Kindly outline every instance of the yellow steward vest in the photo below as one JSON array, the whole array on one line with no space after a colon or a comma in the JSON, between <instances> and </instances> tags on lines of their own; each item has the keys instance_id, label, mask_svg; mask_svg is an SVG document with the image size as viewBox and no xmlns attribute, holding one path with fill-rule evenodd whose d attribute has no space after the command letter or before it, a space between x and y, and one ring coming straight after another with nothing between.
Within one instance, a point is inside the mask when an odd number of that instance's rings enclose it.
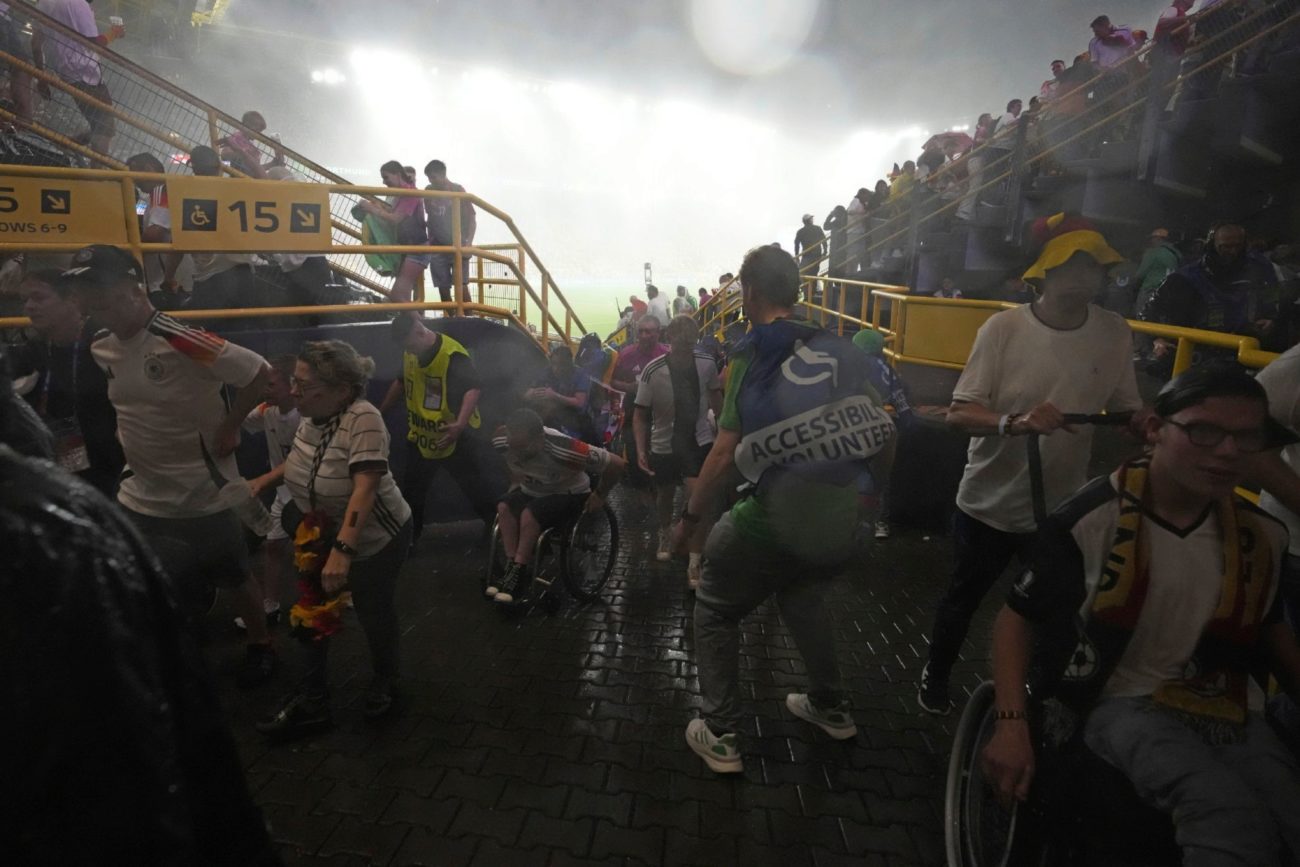
<instances>
[{"instance_id":1,"label":"yellow steward vest","mask_svg":"<svg viewBox=\"0 0 1300 867\"><path fill-rule=\"evenodd\" d=\"M446 427L456 420L457 412L449 405L447 381L451 359L456 353L469 357L467 350L455 340L443 334L440 338L438 352L429 364L421 367L415 354L405 352L403 356L404 387L408 419L408 440L416 445L425 458L433 459L444 458L453 453L456 443L444 448L438 448L437 443ZM476 407L469 420L469 427L476 429L481 425L480 415Z\"/></svg>"}]
</instances>

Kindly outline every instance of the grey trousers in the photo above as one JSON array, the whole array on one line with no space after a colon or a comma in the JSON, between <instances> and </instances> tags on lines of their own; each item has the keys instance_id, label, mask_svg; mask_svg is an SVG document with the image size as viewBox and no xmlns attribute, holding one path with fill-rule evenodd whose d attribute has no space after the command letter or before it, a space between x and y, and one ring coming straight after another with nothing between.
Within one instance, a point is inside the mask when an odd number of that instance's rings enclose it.
<instances>
[{"instance_id":1,"label":"grey trousers","mask_svg":"<svg viewBox=\"0 0 1300 867\"><path fill-rule=\"evenodd\" d=\"M1126 774L1143 800L1173 816L1184 865L1191 867L1279 864L1279 848L1283 843L1300 856L1300 773L1293 758L1258 714L1249 714L1244 743L1208 747L1202 738L1148 697L1103 699L1091 712L1084 727L1084 741L1096 754Z\"/></svg>"},{"instance_id":2,"label":"grey trousers","mask_svg":"<svg viewBox=\"0 0 1300 867\"><path fill-rule=\"evenodd\" d=\"M701 582L696 594L694 623L698 676L703 700L702 716L714 734L739 731L743 718L739 688L740 620L774 594L783 620L790 632L807 670L810 683L809 696L815 705L829 709L842 701L838 663L825 597L831 580L851 551L851 540L847 542L842 557L829 558L830 566L803 563L739 536L729 512L714 526L706 541Z\"/></svg>"}]
</instances>

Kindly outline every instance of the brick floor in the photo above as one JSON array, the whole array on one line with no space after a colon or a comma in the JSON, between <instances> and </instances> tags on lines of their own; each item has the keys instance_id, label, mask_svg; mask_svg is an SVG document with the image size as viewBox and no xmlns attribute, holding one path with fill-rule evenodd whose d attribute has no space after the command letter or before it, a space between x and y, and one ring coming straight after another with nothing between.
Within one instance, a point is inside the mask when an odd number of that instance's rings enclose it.
<instances>
[{"instance_id":1,"label":"brick floor","mask_svg":"<svg viewBox=\"0 0 1300 867\"><path fill-rule=\"evenodd\" d=\"M942 863L943 776L952 722L918 714L912 700L933 605L947 577L949 541L906 531L872 549L834 585L831 601L844 674L861 732L855 741L840 744L787 714L783 696L801 683L802 664L774 608L762 607L744 625L741 673L754 724L744 742L745 774L728 780L711 774L683 743L683 728L699 703L692 653L692 600L685 588L683 563L655 563L654 542L642 508L616 497L622 530L620 555L603 602L507 619L479 594L483 553L473 549L479 525L447 525L429 533L403 573L399 588L406 708L400 716L380 725L365 724L359 713L368 667L362 632L353 622L331 650L336 729L292 745L268 746L250 727L292 685L300 669L292 640L279 639L285 666L274 684L251 694L239 693L222 677L223 699L258 800L289 865L570 865L589 864L902 865ZM981 615L967 649L982 648L958 665L956 684L969 690L985 666L989 616L1001 594L994 593ZM210 652L217 665L238 651L238 637L216 626Z\"/></svg>"}]
</instances>

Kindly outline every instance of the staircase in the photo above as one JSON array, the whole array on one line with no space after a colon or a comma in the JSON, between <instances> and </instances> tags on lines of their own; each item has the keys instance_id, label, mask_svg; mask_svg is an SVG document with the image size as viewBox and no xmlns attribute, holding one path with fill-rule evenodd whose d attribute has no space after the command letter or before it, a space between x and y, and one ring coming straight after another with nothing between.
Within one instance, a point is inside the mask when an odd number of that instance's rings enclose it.
<instances>
[{"instance_id":1,"label":"staircase","mask_svg":"<svg viewBox=\"0 0 1300 867\"><path fill-rule=\"evenodd\" d=\"M13 169L9 174L44 177L85 178L125 178L125 159L144 152L158 157L169 176L190 176L185 161L191 149L202 144L219 150L219 141L242 129L238 120L110 50L83 38L19 0L11 0L12 14L45 33L47 41L58 39L97 60L112 97L111 107L62 81L55 73L37 69L24 59L0 51L0 63L29 74L35 83L49 86L50 100L36 98L33 118L19 118L12 104L0 103L0 128L11 124L15 132L5 137L7 155L0 153L0 161L50 167L45 173L35 168ZM495 237L499 242L462 248L469 259L466 278L476 313L498 316L536 336L544 345L556 339L575 341L585 329L536 253L507 213L475 197L470 198L480 213L478 237ZM392 282L368 265L364 254L382 249L362 244L362 227L351 211L362 199L378 199L391 191L357 186L281 143L243 129L267 157L279 155L296 180L322 185L328 203L321 214L330 225L328 258L335 275L343 278L371 302L382 300ZM117 130L106 153L94 151L83 136L87 125L79 108L88 106L112 113ZM0 234L0 249L20 250L17 240ZM268 252L264 243L239 248L254 252ZM57 242L38 246L53 252L60 248ZM239 178L239 170L226 166L225 173ZM424 308L439 308L447 305L425 304Z\"/></svg>"}]
</instances>

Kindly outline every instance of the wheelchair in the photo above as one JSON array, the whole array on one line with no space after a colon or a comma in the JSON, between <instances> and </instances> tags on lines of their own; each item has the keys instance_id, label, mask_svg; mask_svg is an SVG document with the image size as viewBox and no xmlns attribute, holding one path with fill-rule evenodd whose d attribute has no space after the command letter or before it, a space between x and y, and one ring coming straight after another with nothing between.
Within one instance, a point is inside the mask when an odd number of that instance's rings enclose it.
<instances>
[{"instance_id":1,"label":"wheelchair","mask_svg":"<svg viewBox=\"0 0 1300 867\"><path fill-rule=\"evenodd\" d=\"M1037 767L1029 799L1006 810L980 769L980 755L994 730L994 685L987 680L974 691L957 725L948 769L945 799L945 847L948 867L1003 867L1007 865L1080 865L1177 865L1182 862L1170 817L1140 801L1125 776L1084 747L1071 712L1053 702L1036 702L1031 720Z\"/></svg>"},{"instance_id":2,"label":"wheelchair","mask_svg":"<svg viewBox=\"0 0 1300 867\"><path fill-rule=\"evenodd\" d=\"M556 613L562 601L555 586L559 580L574 599L583 603L598 599L613 569L618 547L619 527L614 511L607 504L595 512L582 511L576 518L558 527L544 529L535 544L531 582L518 601L502 608L512 611L539 605L548 613ZM494 522L491 535L488 568L483 572L482 586L484 590L504 573L506 561L500 538L498 522Z\"/></svg>"}]
</instances>

